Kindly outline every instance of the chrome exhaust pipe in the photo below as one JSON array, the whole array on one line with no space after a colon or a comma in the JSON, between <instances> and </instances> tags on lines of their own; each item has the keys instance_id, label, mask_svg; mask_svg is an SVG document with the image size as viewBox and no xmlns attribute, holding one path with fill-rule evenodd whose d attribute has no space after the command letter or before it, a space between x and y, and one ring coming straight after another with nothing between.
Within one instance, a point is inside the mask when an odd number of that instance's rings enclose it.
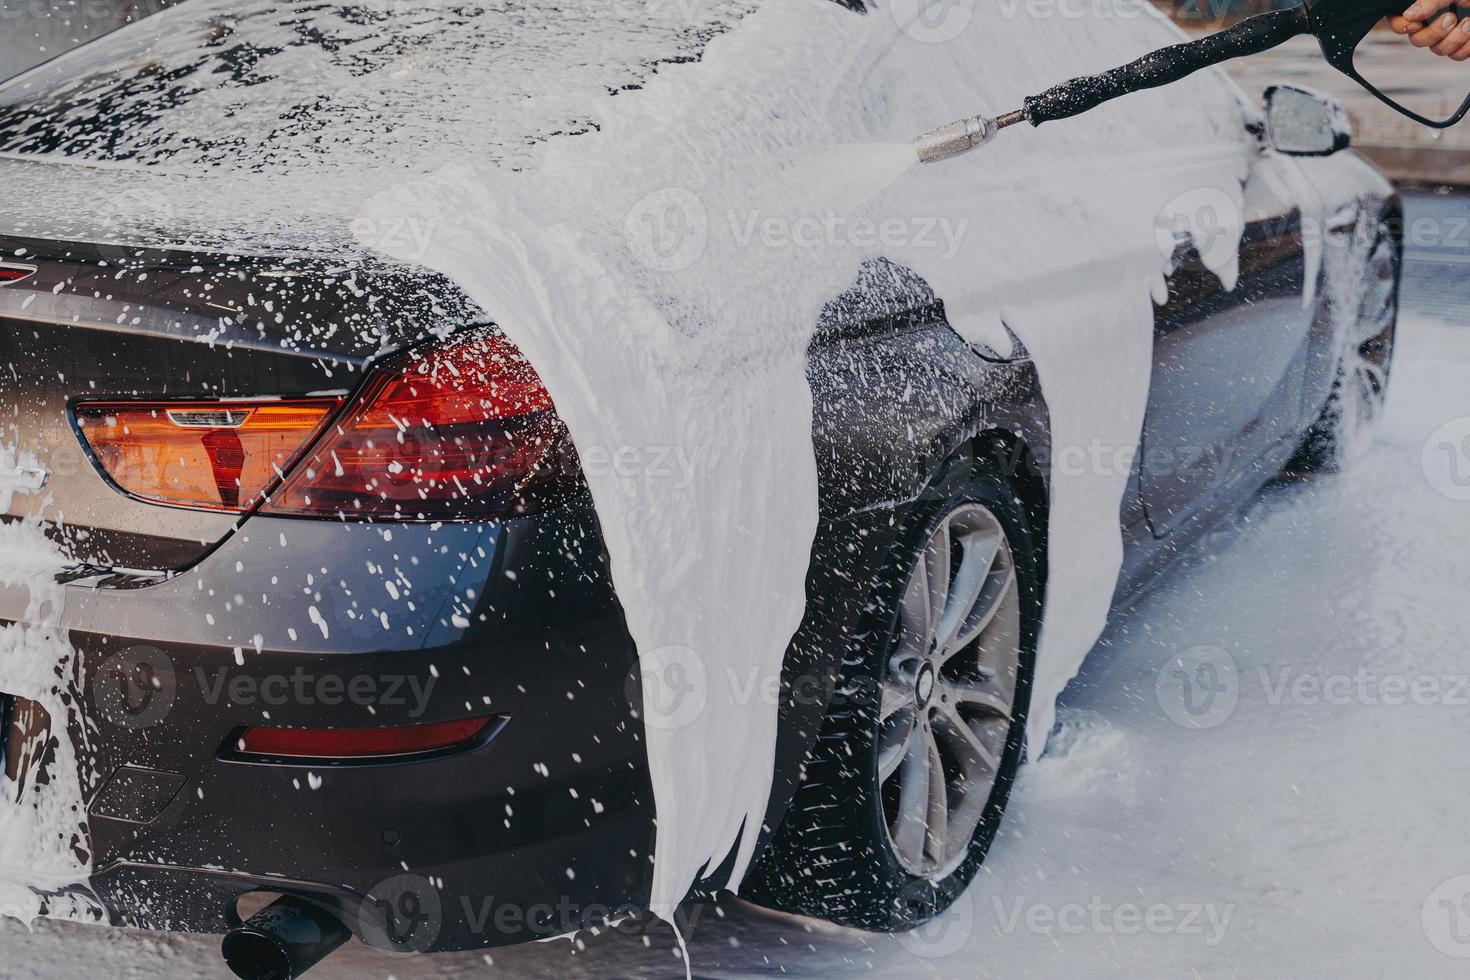
<instances>
[{"instance_id":1,"label":"chrome exhaust pipe","mask_svg":"<svg viewBox=\"0 0 1470 980\"><path fill-rule=\"evenodd\" d=\"M347 941L351 934L348 928L327 909L301 898L285 894L224 935L221 948L226 965L242 980L295 980Z\"/></svg>"}]
</instances>

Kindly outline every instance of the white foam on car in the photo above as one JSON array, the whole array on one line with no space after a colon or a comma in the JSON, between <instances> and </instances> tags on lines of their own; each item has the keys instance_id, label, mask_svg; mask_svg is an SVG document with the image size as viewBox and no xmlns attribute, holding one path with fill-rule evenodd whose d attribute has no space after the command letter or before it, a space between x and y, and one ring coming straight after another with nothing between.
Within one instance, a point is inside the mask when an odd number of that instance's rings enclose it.
<instances>
[{"instance_id":1,"label":"white foam on car","mask_svg":"<svg viewBox=\"0 0 1470 980\"><path fill-rule=\"evenodd\" d=\"M517 173L467 161L374 198L362 211L364 229L413 218L436 229L425 252L368 237L365 243L450 274L495 318L538 368L581 451L677 447L701 462L687 487L645 470L600 468L588 474L618 589L645 673L644 719L658 818L652 909L667 918L695 880L738 886L770 796L778 704L767 692L805 607L804 584L818 513L805 352L821 305L850 284L862 259L880 254L917 270L936 290L961 336L989 343L1013 329L1034 358L1051 414L1050 582L1031 710L1030 751L1040 752L1053 722L1053 702L1105 624L1122 557L1118 512L1130 469L1089 460L1136 450L1146 405L1155 299L1162 301L1173 230L1197 224L1205 201L1223 247L1205 259L1233 287L1250 142L1236 90L1213 74L1125 100L1074 120L1007 134L979 154L910 171L846 214L853 196L803 181L798 194L772 192L799 170L788 164L817 145L904 142L918 130L978 111L1005 109L1060 78L1112 66L1179 36L1145 4L1119 0L1100 16L1035 18L957 4L924 20L913 2L858 15L825 0L772 0L706 48L698 63L663 70L643 87L591 108L598 132L551 142ZM952 254L923 239L911 218L964 223Z\"/></svg>"},{"instance_id":2,"label":"white foam on car","mask_svg":"<svg viewBox=\"0 0 1470 980\"><path fill-rule=\"evenodd\" d=\"M19 782L8 779L0 764L0 916L12 916L28 922L43 912L54 918L79 918L96 908L85 888L90 869L90 849L84 829L85 809L80 779L80 758L68 720L75 720L76 696L83 689L77 659L63 624L66 588L54 579L65 563L64 555L44 535L37 521L0 524L0 593L20 608L20 596L24 594L23 615L18 621L0 627L0 691L38 703L50 715L50 758L45 760L46 783L37 783L46 751L38 741L27 748L29 763Z\"/></svg>"}]
</instances>

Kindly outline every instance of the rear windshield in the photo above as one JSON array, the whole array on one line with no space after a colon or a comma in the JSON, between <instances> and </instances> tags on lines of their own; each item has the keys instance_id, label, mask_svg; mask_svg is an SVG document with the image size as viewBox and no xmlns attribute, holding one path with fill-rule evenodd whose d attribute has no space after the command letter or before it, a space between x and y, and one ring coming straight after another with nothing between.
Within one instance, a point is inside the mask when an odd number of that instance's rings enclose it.
<instances>
[{"instance_id":1,"label":"rear windshield","mask_svg":"<svg viewBox=\"0 0 1470 980\"><path fill-rule=\"evenodd\" d=\"M541 139L593 129L605 99L638 87L663 64L699 59L707 40L726 30L753 6L754 0L634 2L580 0L530 5L422 0L370 0L349 4L301 0L187 0L0 85L0 152L61 155L89 160L264 171L347 167L367 163L395 168L430 169L458 149L479 161L516 164Z\"/></svg>"}]
</instances>

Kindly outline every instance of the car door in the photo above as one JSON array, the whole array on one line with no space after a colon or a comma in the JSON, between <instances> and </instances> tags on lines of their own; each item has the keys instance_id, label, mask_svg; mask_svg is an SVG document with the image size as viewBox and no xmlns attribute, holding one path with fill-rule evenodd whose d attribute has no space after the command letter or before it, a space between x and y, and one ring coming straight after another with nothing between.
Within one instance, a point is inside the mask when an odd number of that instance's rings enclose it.
<instances>
[{"instance_id":1,"label":"car door","mask_svg":"<svg viewBox=\"0 0 1470 980\"><path fill-rule=\"evenodd\" d=\"M1177 236L1166 302L1156 310L1153 369L1142 442L1140 486L1144 507L1154 534L1164 536L1225 488L1250 479L1263 455L1297 433L1313 311L1304 286L1307 269L1300 208L1293 199L1288 160L1265 154L1253 161L1244 196L1244 232L1239 245L1239 278L1233 290L1205 265L1204 257L1223 244L1204 233ZM1196 227L1212 228L1210 221L1196 222Z\"/></svg>"}]
</instances>

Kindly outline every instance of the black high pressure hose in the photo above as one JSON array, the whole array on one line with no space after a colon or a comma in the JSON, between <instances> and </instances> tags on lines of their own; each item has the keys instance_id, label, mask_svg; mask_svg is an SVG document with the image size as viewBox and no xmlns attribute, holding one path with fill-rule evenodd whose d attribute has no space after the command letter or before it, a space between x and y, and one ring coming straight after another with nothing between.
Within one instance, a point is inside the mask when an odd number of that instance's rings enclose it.
<instances>
[{"instance_id":1,"label":"black high pressure hose","mask_svg":"<svg viewBox=\"0 0 1470 980\"><path fill-rule=\"evenodd\" d=\"M1259 54L1302 34L1316 37L1326 61L1394 109L1426 125L1439 128L1450 127L1470 115L1470 98L1450 118L1428 119L1400 104L1364 79L1353 63L1357 47L1384 17L1403 10L1408 0L1303 0L1297 6L1249 18L1235 26L1203 38L1162 48L1119 68L1099 74L1072 79L1024 100L1023 107L995 118L979 115L955 121L924 134L914 141L918 158L926 163L958 154L984 143L1000 130L1025 121L1035 125L1075 116L1128 93L1170 84L1202 69L1236 58Z\"/></svg>"},{"instance_id":2,"label":"black high pressure hose","mask_svg":"<svg viewBox=\"0 0 1470 980\"><path fill-rule=\"evenodd\" d=\"M1257 54L1273 48L1294 37L1312 32L1312 24L1306 5L1249 18L1233 27L1199 39L1159 49L1128 64L1100 74L1073 79L1024 100L1024 119L1034 125L1075 116L1125 94L1170 84L1206 67L1231 59Z\"/></svg>"}]
</instances>

